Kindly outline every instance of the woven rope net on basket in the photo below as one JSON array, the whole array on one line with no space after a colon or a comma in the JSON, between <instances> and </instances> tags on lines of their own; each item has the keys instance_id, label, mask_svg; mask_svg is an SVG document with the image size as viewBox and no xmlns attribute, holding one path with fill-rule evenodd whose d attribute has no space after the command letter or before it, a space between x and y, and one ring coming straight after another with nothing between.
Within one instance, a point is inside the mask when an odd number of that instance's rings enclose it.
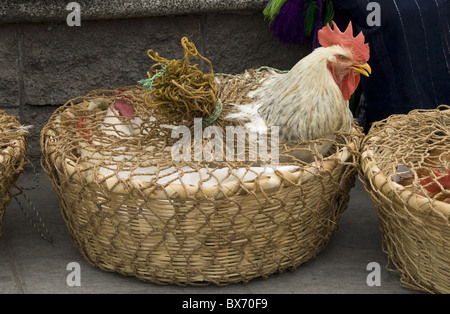
<instances>
[{"instance_id":1,"label":"woven rope net on basket","mask_svg":"<svg viewBox=\"0 0 450 314\"><path fill-rule=\"evenodd\" d=\"M104 270L116 272L159 284L199 285L210 284L224 285L236 282L245 282L259 276L266 277L273 273L293 269L317 255L327 243L336 229L341 213L346 209L359 159L359 144L363 134L357 125L350 134L338 133L328 156L314 155L314 162L308 163L289 158L292 147L267 145L269 153L274 149L280 151L280 163L276 166L260 158L250 159L247 144L244 161L229 160L223 155L221 161L196 159L196 149L199 142L203 152L211 149L212 138L204 135L196 143L193 121L172 121L143 102L145 92L136 86L117 90L94 91L85 96L73 99L56 111L42 130L41 143L43 154L42 164L60 200L61 210L74 244L90 263ZM238 79L220 78L217 90L226 112L230 103L247 100L242 96L257 83ZM189 142L191 161L172 159L172 148L181 138L172 134L176 124L191 130L192 137ZM136 117L130 120L110 111L117 98L133 105ZM309 146L299 145L298 149L310 150L312 155L317 141L311 141ZM228 122L219 118L214 126L224 131ZM224 152L217 148L213 155L219 158Z\"/></svg>"},{"instance_id":2,"label":"woven rope net on basket","mask_svg":"<svg viewBox=\"0 0 450 314\"><path fill-rule=\"evenodd\" d=\"M26 156L26 130L22 128L16 118L0 110L0 236L1 234L1 227L3 218L12 195L11 189L14 185L19 175L23 170L27 163Z\"/></svg>"},{"instance_id":3,"label":"woven rope net on basket","mask_svg":"<svg viewBox=\"0 0 450 314\"><path fill-rule=\"evenodd\" d=\"M450 183L450 174L447 170L450 166L450 107L442 106L435 110L414 110L407 115L394 115L373 125L363 143L362 152L362 171L360 177L378 210L384 250L400 275L402 284L407 287L434 293L450 293L450 190L446 182Z\"/></svg>"}]
</instances>

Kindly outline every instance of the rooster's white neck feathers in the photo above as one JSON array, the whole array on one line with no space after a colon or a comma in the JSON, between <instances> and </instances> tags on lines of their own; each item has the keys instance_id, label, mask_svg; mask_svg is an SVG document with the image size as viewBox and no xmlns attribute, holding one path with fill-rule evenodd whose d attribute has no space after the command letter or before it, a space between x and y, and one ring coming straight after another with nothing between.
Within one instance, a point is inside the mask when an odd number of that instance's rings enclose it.
<instances>
[{"instance_id":1,"label":"rooster's white neck feathers","mask_svg":"<svg viewBox=\"0 0 450 314\"><path fill-rule=\"evenodd\" d=\"M227 118L238 119L246 122L245 126L251 131L266 132L267 126L278 126L280 131L280 140L288 142L295 142L332 136L338 130L347 131L351 130L352 115L346 101L327 66L327 62L333 61L334 55L342 53L343 48L339 46L333 46L325 48L320 47L301 60L286 74L272 74L256 91L252 92L253 102L249 104L237 107L239 112L231 114Z\"/></svg>"}]
</instances>

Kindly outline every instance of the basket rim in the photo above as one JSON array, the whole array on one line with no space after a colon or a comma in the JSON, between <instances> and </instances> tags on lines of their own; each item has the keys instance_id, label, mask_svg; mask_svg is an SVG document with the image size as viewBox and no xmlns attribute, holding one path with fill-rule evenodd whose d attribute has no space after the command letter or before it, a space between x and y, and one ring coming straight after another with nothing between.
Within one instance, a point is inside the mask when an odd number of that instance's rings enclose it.
<instances>
[{"instance_id":1,"label":"basket rim","mask_svg":"<svg viewBox=\"0 0 450 314\"><path fill-rule=\"evenodd\" d=\"M415 109L405 114L394 114L374 124L363 141L361 148L361 164L360 171L370 180L371 184L387 197L391 198L396 196L405 204L412 207L419 212L431 211L443 215L446 219L450 219L450 204L424 196L387 178L385 174L378 166L376 160L376 149L368 144L381 139L374 133L373 129L388 128L391 126L401 126L409 124L409 117L429 117L434 119L437 116L443 116L446 120L450 118L450 106L444 105L440 105L433 109Z\"/></svg>"},{"instance_id":2,"label":"basket rim","mask_svg":"<svg viewBox=\"0 0 450 314\"><path fill-rule=\"evenodd\" d=\"M292 186L300 183L305 183L310 180L321 171L329 171L337 166L337 159L344 164L351 156L353 151L357 151L357 130L354 125L350 134L351 138L347 147L340 148L339 152L325 158L297 168L290 171L274 169L274 172L263 176L259 175L256 178L246 181L240 179L232 182L223 183L211 186L194 185L179 183L174 183L166 185L153 185L149 182L142 181L138 179L134 179L130 180L122 178L119 179L115 176L106 176L99 173L97 166L93 167L87 167L80 163L75 162L67 157L63 160L62 157L55 154L55 146L51 145L46 146L47 152L43 151L57 167L66 175L78 180L86 180L92 183L94 178L102 180L102 187L113 193L124 194L129 194L130 190L136 188L143 192L148 191L147 196L152 199L165 199L184 198L209 199L209 198L220 199L234 195L239 191L241 185L248 191L260 191L269 192L272 190L276 190L283 184L286 186ZM53 131L50 127L44 135L43 140L45 141L52 136ZM162 187L162 189L153 189L158 186Z\"/></svg>"},{"instance_id":3,"label":"basket rim","mask_svg":"<svg viewBox=\"0 0 450 314\"><path fill-rule=\"evenodd\" d=\"M384 173L376 164L374 158L375 152L371 149L367 149L362 152L361 161L361 170L375 188L386 197L390 198L397 195L405 204L412 207L419 212L432 211L437 212L442 215L447 219L450 219L450 204L423 196L391 180L388 180Z\"/></svg>"}]
</instances>

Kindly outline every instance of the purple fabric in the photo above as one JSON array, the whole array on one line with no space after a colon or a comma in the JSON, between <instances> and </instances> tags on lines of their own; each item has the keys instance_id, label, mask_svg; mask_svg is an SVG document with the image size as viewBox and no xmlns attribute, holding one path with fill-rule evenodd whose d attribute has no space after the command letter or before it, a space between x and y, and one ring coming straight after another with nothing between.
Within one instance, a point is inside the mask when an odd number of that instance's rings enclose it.
<instances>
[{"instance_id":1,"label":"purple fabric","mask_svg":"<svg viewBox=\"0 0 450 314\"><path fill-rule=\"evenodd\" d=\"M282 7L270 26L270 28L274 36L280 39L284 43L294 43L301 44L305 41L304 22L308 1L306 0L288 0Z\"/></svg>"}]
</instances>

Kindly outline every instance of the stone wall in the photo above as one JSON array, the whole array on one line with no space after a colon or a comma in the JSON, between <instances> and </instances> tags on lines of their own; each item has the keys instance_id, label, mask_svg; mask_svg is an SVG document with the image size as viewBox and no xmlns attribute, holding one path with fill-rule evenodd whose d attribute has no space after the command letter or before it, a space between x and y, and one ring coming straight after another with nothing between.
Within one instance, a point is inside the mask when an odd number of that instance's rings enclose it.
<instances>
[{"instance_id":1,"label":"stone wall","mask_svg":"<svg viewBox=\"0 0 450 314\"><path fill-rule=\"evenodd\" d=\"M17 116L22 124L34 126L29 137L29 157L35 165L39 165L40 151L39 139L41 129L55 109L70 99L96 89L107 89L136 84L138 80L146 78L151 62L146 53L151 48L167 58L179 58L183 55L180 40L185 35L189 36L203 55L211 60L215 71L236 74L247 68L255 68L265 65L287 70L311 50L309 43L302 46L287 46L280 43L270 33L268 22L263 18L262 11L266 1L237 0L233 1L145 1L141 0L115 1L77 1L81 8L81 26L67 26L66 18L70 11L66 11L65 4L54 4L60 1L21 1L19 5L13 0L0 4L0 109ZM108 6L100 3L115 3Z\"/></svg>"}]
</instances>

